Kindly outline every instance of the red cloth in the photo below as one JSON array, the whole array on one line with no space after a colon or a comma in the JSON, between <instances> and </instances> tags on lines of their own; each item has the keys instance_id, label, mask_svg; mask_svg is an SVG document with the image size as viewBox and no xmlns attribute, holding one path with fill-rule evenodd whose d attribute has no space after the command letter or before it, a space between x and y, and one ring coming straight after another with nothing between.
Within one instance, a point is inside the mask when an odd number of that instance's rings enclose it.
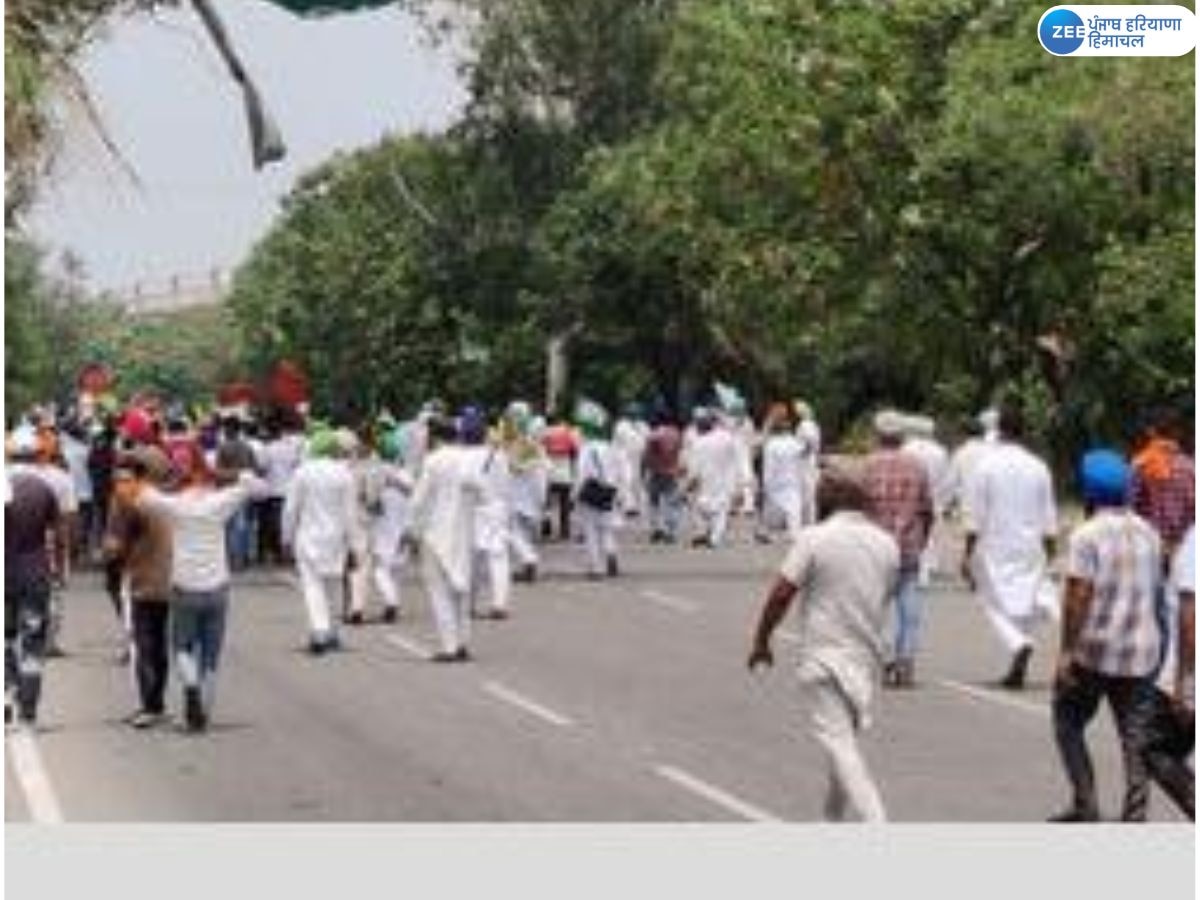
<instances>
[{"instance_id":1,"label":"red cloth","mask_svg":"<svg viewBox=\"0 0 1200 900\"><path fill-rule=\"evenodd\" d=\"M543 446L549 455L559 457L571 456L577 453L579 448L579 440L573 429L564 425L555 425L547 429L543 436Z\"/></svg>"}]
</instances>

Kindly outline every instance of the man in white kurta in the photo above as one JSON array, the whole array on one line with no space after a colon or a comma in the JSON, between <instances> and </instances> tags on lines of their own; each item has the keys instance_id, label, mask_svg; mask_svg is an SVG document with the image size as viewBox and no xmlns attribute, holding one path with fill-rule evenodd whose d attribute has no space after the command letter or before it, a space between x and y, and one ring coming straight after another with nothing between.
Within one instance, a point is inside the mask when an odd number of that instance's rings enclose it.
<instances>
[{"instance_id":1,"label":"man in white kurta","mask_svg":"<svg viewBox=\"0 0 1200 900\"><path fill-rule=\"evenodd\" d=\"M1056 595L1047 577L1047 565L1053 554L1057 531L1057 515L1051 475L1047 465L1019 443L1023 433L1023 420L1015 408L1005 408L1000 415L1000 437L995 447L980 461L968 484L963 514L967 541L962 572L982 600L987 616L1011 657L1010 667L1000 684L1013 690L1022 688L1033 647L1031 632L1039 618L1057 614Z\"/></svg>"},{"instance_id":2,"label":"man in white kurta","mask_svg":"<svg viewBox=\"0 0 1200 900\"><path fill-rule=\"evenodd\" d=\"M540 440L540 433L535 429L536 422L527 403L517 401L510 405L501 422L501 440L509 475L509 509L511 517L509 532L510 548L518 566L513 580L532 582L536 579L539 560L536 543L545 507L548 489L548 461Z\"/></svg>"},{"instance_id":3,"label":"man in white kurta","mask_svg":"<svg viewBox=\"0 0 1200 900\"><path fill-rule=\"evenodd\" d=\"M355 479L342 456L335 434L320 431L310 441L309 456L296 471L289 485L283 511L283 536L285 544L291 548L295 559L310 630L309 650L316 655L337 647L339 642L331 613L331 597L341 591L348 558L360 565L365 556L365 536L360 526Z\"/></svg>"},{"instance_id":4,"label":"man in white kurta","mask_svg":"<svg viewBox=\"0 0 1200 900\"><path fill-rule=\"evenodd\" d=\"M409 523L409 497L412 487L412 478L403 466L399 436L394 430L384 432L379 438L376 454L360 461L358 475L359 502L364 514L368 538L368 562L362 566L361 580L369 579L383 602L383 622L394 622L399 614L401 601L400 574L408 556L403 541ZM362 597L361 604L353 607L354 612L361 615L365 607L365 592L357 593L363 588L356 588L355 598Z\"/></svg>"},{"instance_id":5,"label":"man in white kurta","mask_svg":"<svg viewBox=\"0 0 1200 900\"><path fill-rule=\"evenodd\" d=\"M742 470L737 439L726 429L718 425L714 415L707 411L698 411L696 419L697 436L686 453L684 462L689 492L693 498L693 508L697 526L692 546L718 547L724 541L730 511L741 482Z\"/></svg>"},{"instance_id":6,"label":"man in white kurta","mask_svg":"<svg viewBox=\"0 0 1200 900\"><path fill-rule=\"evenodd\" d=\"M616 532L620 511L619 472L625 462L606 437L608 422L607 413L595 403L583 402L576 413L576 424L584 438L584 444L579 453L572 496L577 508L587 556L589 578L614 577L619 574L618 552ZM594 482L614 490L613 502L606 509L593 505L586 496L585 484Z\"/></svg>"},{"instance_id":7,"label":"man in white kurta","mask_svg":"<svg viewBox=\"0 0 1200 900\"><path fill-rule=\"evenodd\" d=\"M473 479L478 483L480 490L475 516L473 566L470 606L484 618L505 619L509 616L512 576L509 552L511 517L509 505L512 490L506 455L498 443L488 441L488 426L483 414L475 408L469 408L460 415L459 424L460 435L466 446L462 450ZM491 605L485 610L478 610L478 597L486 584Z\"/></svg>"},{"instance_id":8,"label":"man in white kurta","mask_svg":"<svg viewBox=\"0 0 1200 900\"><path fill-rule=\"evenodd\" d=\"M470 660L470 618L469 599L473 571L472 567L475 544L475 518L483 491L470 459L456 442L456 429L452 421L436 416L428 424L432 448L425 457L420 476L414 486L411 509L411 536L420 543L422 576L431 604L441 647L431 658L436 662L464 662Z\"/></svg>"},{"instance_id":9,"label":"man in white kurta","mask_svg":"<svg viewBox=\"0 0 1200 900\"><path fill-rule=\"evenodd\" d=\"M820 484L821 505L828 514L824 521L801 530L783 564L760 618L749 660L750 669L774 664L770 636L798 597L798 677L810 709L810 732L824 753L829 774L823 815L828 822L852 818L877 823L886 819L885 807L858 745L858 736L868 725L886 651L885 633L889 606L898 573L900 551L894 538L865 515L868 499L857 473L831 472Z\"/></svg>"},{"instance_id":10,"label":"man in white kurta","mask_svg":"<svg viewBox=\"0 0 1200 900\"><path fill-rule=\"evenodd\" d=\"M640 515L645 503L645 493L641 477L641 464L649 433L648 427L641 417L640 410L632 405L614 425L612 443L620 462L618 474L621 508L626 516Z\"/></svg>"},{"instance_id":11,"label":"man in white kurta","mask_svg":"<svg viewBox=\"0 0 1200 900\"><path fill-rule=\"evenodd\" d=\"M770 542L770 531L782 527L793 541L803 524L804 496L806 490L805 477L804 447L792 431L788 420L782 419L773 424L771 433L764 442L762 452L763 507L756 537L761 542Z\"/></svg>"}]
</instances>

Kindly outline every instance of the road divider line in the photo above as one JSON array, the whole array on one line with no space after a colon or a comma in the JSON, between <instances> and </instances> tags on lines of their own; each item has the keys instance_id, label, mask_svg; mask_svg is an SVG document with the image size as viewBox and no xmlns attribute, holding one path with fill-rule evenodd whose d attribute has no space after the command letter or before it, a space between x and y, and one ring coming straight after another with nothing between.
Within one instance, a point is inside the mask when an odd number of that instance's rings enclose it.
<instances>
[{"instance_id":1,"label":"road divider line","mask_svg":"<svg viewBox=\"0 0 1200 900\"><path fill-rule=\"evenodd\" d=\"M18 729L8 736L8 749L15 776L25 795L32 821L37 824L58 824L63 822L61 807L38 748L37 742L32 733L24 729Z\"/></svg>"},{"instance_id":2,"label":"road divider line","mask_svg":"<svg viewBox=\"0 0 1200 900\"><path fill-rule=\"evenodd\" d=\"M397 633L389 633L384 637L388 642L419 659L428 660L432 654L431 650L423 646L419 643L408 639Z\"/></svg>"},{"instance_id":3,"label":"road divider line","mask_svg":"<svg viewBox=\"0 0 1200 900\"><path fill-rule=\"evenodd\" d=\"M723 790L712 785L676 767L667 765L657 765L654 770L660 776L709 801L749 821L762 822L782 822L782 818L744 801Z\"/></svg>"},{"instance_id":4,"label":"road divider line","mask_svg":"<svg viewBox=\"0 0 1200 900\"><path fill-rule=\"evenodd\" d=\"M689 600L654 590L643 590L639 592L641 597L659 605L677 612L688 614L697 612L700 606Z\"/></svg>"},{"instance_id":5,"label":"road divider line","mask_svg":"<svg viewBox=\"0 0 1200 900\"><path fill-rule=\"evenodd\" d=\"M487 693L547 722L560 727L568 727L573 724L570 719L539 703L495 681L488 681L483 683L483 688Z\"/></svg>"},{"instance_id":6,"label":"road divider line","mask_svg":"<svg viewBox=\"0 0 1200 900\"><path fill-rule=\"evenodd\" d=\"M1045 717L1050 712L1049 705L1037 705L1029 702L1016 699L995 691L990 691L952 680L941 680L935 683L942 687L979 700L983 700L1031 714Z\"/></svg>"}]
</instances>

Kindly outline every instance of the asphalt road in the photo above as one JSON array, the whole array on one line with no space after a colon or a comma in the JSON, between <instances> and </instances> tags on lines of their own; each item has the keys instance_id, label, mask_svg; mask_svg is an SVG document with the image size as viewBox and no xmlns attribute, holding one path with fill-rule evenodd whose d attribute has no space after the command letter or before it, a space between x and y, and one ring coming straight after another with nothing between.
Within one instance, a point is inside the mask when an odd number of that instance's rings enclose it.
<instances>
[{"instance_id":1,"label":"asphalt road","mask_svg":"<svg viewBox=\"0 0 1200 900\"><path fill-rule=\"evenodd\" d=\"M592 583L581 578L582 547L549 545L538 585L517 585L511 621L477 623L473 665L436 666L423 659L434 640L425 594L410 574L405 583L406 614L397 625L371 624L343 632L347 651L321 658L306 655L302 604L288 570L255 571L237 580L213 726L205 737L188 736L174 724L137 733L121 722L135 702L129 670L115 663L121 639L96 577L78 577L67 600L66 657L49 663L40 729L6 737L6 821L665 821L818 820L825 782L823 762L805 732L805 715L792 674L792 649L785 633L777 636L775 670L751 676L743 665L759 605L784 547L756 547L744 539L719 551L653 548L627 533L622 578ZM1014 695L991 686L1007 662L974 601L954 581L932 587L917 690L885 693L863 744L893 821L1041 821L1064 804L1067 792L1051 739L1047 683L1054 633L1044 631L1028 690ZM1113 816L1120 805L1120 765L1111 719L1103 711L1091 730L1104 811ZM1154 794L1153 817L1178 820L1166 797ZM179 708L175 684L168 702Z\"/></svg>"}]
</instances>

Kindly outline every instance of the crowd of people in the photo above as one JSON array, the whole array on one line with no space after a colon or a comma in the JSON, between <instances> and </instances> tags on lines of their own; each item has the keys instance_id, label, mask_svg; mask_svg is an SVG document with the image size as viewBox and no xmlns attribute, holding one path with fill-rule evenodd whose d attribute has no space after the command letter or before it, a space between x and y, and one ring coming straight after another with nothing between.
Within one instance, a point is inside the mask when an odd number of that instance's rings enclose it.
<instances>
[{"instance_id":1,"label":"crowd of people","mask_svg":"<svg viewBox=\"0 0 1200 900\"><path fill-rule=\"evenodd\" d=\"M813 409L801 400L771 405L757 426L741 398L722 398L680 420L665 410L631 405L615 417L595 402L580 400L571 417L548 421L519 400L492 416L472 405L453 411L433 400L405 422L384 413L357 428L334 427L290 409L228 410L200 421L153 403L98 418L34 409L10 429L6 450L6 721L36 722L44 660L59 652L64 592L73 566L101 565L118 624L128 634L139 702L128 723L144 729L164 722L172 656L182 693L182 719L188 731L204 732L211 715L234 573L253 565L294 566L308 651L318 657L340 648L344 628L363 625L376 604L383 622L396 622L411 611L400 575L410 566L419 572L438 633L435 663L470 662L473 619L507 620L513 613L514 583L538 580L540 544L578 541L580 573L593 580L620 577L622 535L642 527L650 543L717 551L731 540L731 516L749 517L753 541L789 547L753 640L750 668L772 663L771 633L793 602L801 607L801 678L813 702L813 734L830 761L827 818L883 819L884 803L857 748L857 734L868 722L876 687L916 689L926 594L933 577L954 577L944 562L952 528L965 535L960 574L977 596L1011 662L997 683L1010 691L1024 688L1039 621L1062 621L1053 697L1054 729L1073 797L1061 820L1094 821L1100 812L1083 732L1103 697L1113 709L1124 752L1127 788L1122 818L1145 819L1149 780L1156 780L1188 816L1194 816L1190 757L1193 731L1194 471L1173 418L1161 415L1129 455L1093 449L1080 462L1077 485L1087 518L1070 532L1063 560L1056 558L1060 524L1052 470L1026 445L1022 417L1012 404L983 412L953 454L939 442L933 419L884 409L872 419L876 447L866 454L827 453Z\"/></svg>"}]
</instances>

